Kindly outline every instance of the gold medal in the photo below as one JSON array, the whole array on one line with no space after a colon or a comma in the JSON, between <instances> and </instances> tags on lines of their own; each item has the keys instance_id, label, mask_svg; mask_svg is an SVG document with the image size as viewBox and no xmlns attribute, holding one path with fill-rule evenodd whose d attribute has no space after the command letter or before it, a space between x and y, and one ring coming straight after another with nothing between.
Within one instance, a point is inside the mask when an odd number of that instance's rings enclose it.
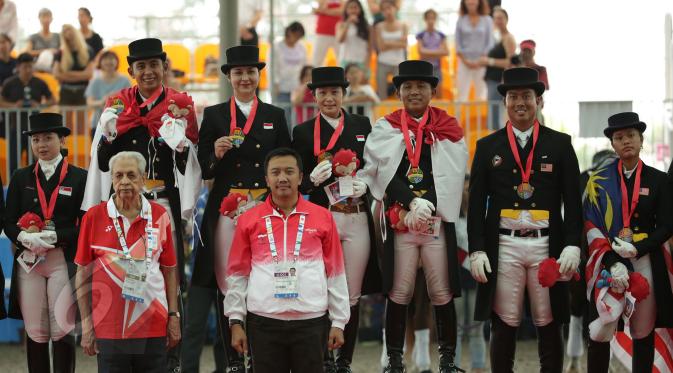
<instances>
[{"instance_id":1,"label":"gold medal","mask_svg":"<svg viewBox=\"0 0 673 373\"><path fill-rule=\"evenodd\" d=\"M238 127L236 127L232 132L232 134L230 135L232 143L236 148L240 147L243 143L245 139L245 135L242 129Z\"/></svg>"},{"instance_id":2,"label":"gold medal","mask_svg":"<svg viewBox=\"0 0 673 373\"><path fill-rule=\"evenodd\" d=\"M324 151L318 155L318 163L320 163L325 160L329 160L331 162L333 158L333 156L331 153Z\"/></svg>"},{"instance_id":3,"label":"gold medal","mask_svg":"<svg viewBox=\"0 0 673 373\"><path fill-rule=\"evenodd\" d=\"M410 182L414 184L416 184L420 183L423 179L424 175L423 176L423 171L418 167L411 167L408 173L407 172L407 177Z\"/></svg>"},{"instance_id":4,"label":"gold medal","mask_svg":"<svg viewBox=\"0 0 673 373\"><path fill-rule=\"evenodd\" d=\"M534 192L534 188L528 183L521 183L517 188L517 195L522 199L528 199L532 196Z\"/></svg>"},{"instance_id":5,"label":"gold medal","mask_svg":"<svg viewBox=\"0 0 673 373\"><path fill-rule=\"evenodd\" d=\"M633 231L628 227L623 227L618 233L618 237L622 240L626 242L631 243L633 242Z\"/></svg>"}]
</instances>

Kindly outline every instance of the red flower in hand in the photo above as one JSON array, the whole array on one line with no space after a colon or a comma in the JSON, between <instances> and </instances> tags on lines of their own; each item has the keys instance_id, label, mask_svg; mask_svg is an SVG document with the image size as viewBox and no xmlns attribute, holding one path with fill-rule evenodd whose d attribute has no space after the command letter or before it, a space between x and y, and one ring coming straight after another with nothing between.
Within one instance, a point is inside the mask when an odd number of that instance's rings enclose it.
<instances>
[{"instance_id":1,"label":"red flower in hand","mask_svg":"<svg viewBox=\"0 0 673 373\"><path fill-rule=\"evenodd\" d=\"M247 197L242 195L238 193L231 193L222 199L219 211L221 215L226 216L233 217L237 210L239 206L243 203L247 202Z\"/></svg>"},{"instance_id":2,"label":"red flower in hand","mask_svg":"<svg viewBox=\"0 0 673 373\"><path fill-rule=\"evenodd\" d=\"M44 223L40 217L36 214L31 212L27 212L21 217L17 223L17 226L21 228L22 230L27 231L33 233L41 231L44 227Z\"/></svg>"}]
</instances>

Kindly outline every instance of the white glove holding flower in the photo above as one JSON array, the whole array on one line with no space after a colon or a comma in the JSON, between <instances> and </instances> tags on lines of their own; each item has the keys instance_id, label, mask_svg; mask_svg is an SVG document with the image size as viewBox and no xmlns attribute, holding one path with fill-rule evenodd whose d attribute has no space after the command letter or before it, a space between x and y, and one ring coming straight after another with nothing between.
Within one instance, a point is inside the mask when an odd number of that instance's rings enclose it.
<instances>
[{"instance_id":1,"label":"white glove holding flower","mask_svg":"<svg viewBox=\"0 0 673 373\"><path fill-rule=\"evenodd\" d=\"M310 179L316 187L323 183L332 176L332 166L331 161L326 159L319 163L313 170L310 175Z\"/></svg>"},{"instance_id":2,"label":"white glove holding flower","mask_svg":"<svg viewBox=\"0 0 673 373\"><path fill-rule=\"evenodd\" d=\"M109 108L104 109L100 117L98 126L101 126L103 136L109 141L111 141L115 139L117 135L117 130L116 125L118 117L117 110L111 107L107 107Z\"/></svg>"},{"instance_id":3,"label":"white glove holding flower","mask_svg":"<svg viewBox=\"0 0 673 373\"><path fill-rule=\"evenodd\" d=\"M410 231L418 231L422 227L424 220L419 217L417 213L413 211L410 211L405 215L404 219L404 223Z\"/></svg>"},{"instance_id":4,"label":"white glove holding flower","mask_svg":"<svg viewBox=\"0 0 673 373\"><path fill-rule=\"evenodd\" d=\"M563 275L573 274L577 269L580 263L580 251L579 247L573 246L566 246L563 250L557 262L560 265L559 272Z\"/></svg>"},{"instance_id":5,"label":"white glove holding flower","mask_svg":"<svg viewBox=\"0 0 673 373\"><path fill-rule=\"evenodd\" d=\"M426 199L416 197L418 198L413 199L409 205L411 211L417 213L418 217L424 220L428 220L432 215L435 210L435 206L431 202Z\"/></svg>"},{"instance_id":6,"label":"white glove holding flower","mask_svg":"<svg viewBox=\"0 0 673 373\"><path fill-rule=\"evenodd\" d=\"M162 122L162 125L159 129L159 133L163 140L170 148L179 152L183 152L187 143L186 132L187 122L185 118L174 118L165 113L161 118Z\"/></svg>"},{"instance_id":7,"label":"white glove holding flower","mask_svg":"<svg viewBox=\"0 0 673 373\"><path fill-rule=\"evenodd\" d=\"M477 251L470 254L470 269L472 276L477 282L484 283L488 281L486 273L491 273L491 269L490 262L487 255L484 251Z\"/></svg>"},{"instance_id":8,"label":"white glove holding flower","mask_svg":"<svg viewBox=\"0 0 673 373\"><path fill-rule=\"evenodd\" d=\"M364 182L358 179L353 179L353 192L354 192L352 196L353 198L357 198L361 197L366 193L367 189L367 184Z\"/></svg>"},{"instance_id":9,"label":"white glove holding flower","mask_svg":"<svg viewBox=\"0 0 673 373\"><path fill-rule=\"evenodd\" d=\"M615 291L619 293L623 293L629 286L629 274L628 270L624 264L620 262L617 262L610 268L610 272L612 277L612 286Z\"/></svg>"},{"instance_id":10,"label":"white glove holding flower","mask_svg":"<svg viewBox=\"0 0 673 373\"><path fill-rule=\"evenodd\" d=\"M41 232L29 233L25 231L21 231L17 238L20 243L27 249L40 256L44 255L49 249L53 249L55 247L47 242L44 240L51 236L44 231ZM55 232L52 233L55 235Z\"/></svg>"},{"instance_id":11,"label":"white glove holding flower","mask_svg":"<svg viewBox=\"0 0 673 373\"><path fill-rule=\"evenodd\" d=\"M625 258L634 258L637 254L637 250L633 244L625 241L619 238L620 237L615 237L613 243L612 248L620 257Z\"/></svg>"}]
</instances>

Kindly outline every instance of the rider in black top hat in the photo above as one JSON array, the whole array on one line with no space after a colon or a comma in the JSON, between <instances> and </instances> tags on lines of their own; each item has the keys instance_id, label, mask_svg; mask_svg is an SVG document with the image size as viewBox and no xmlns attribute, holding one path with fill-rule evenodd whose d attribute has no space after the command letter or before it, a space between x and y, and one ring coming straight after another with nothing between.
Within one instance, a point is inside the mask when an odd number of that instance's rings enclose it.
<instances>
[{"instance_id":1,"label":"rider in black top hat","mask_svg":"<svg viewBox=\"0 0 673 373\"><path fill-rule=\"evenodd\" d=\"M514 68L505 71L498 89L503 96L509 119L504 128L478 141L471 169L468 220L468 234L472 277L479 282L475 310L475 320L492 319L491 367L494 372L512 372L516 342L516 331L523 315L524 293L528 293L534 323L538 330L538 346L541 368L545 372L561 372L563 363L563 351L561 325L567 322L569 315L567 281L576 272L580 259L580 240L582 232L581 203L578 162L569 136L540 125L536 118L536 111L544 91L544 84L539 81L537 71L529 68ZM538 280L538 271L541 262L549 257L557 259L561 280L548 288L542 286Z\"/></svg>"},{"instance_id":2,"label":"rider in black top hat","mask_svg":"<svg viewBox=\"0 0 673 373\"><path fill-rule=\"evenodd\" d=\"M220 68L232 85L234 95L226 102L205 108L199 135L198 159L201 166L203 179L207 180L214 179L204 213L201 232L203 241L197 251L191 287L217 287L222 294L226 293L225 273L228 254L233 236L235 219L238 214L262 201L268 192L263 167L265 157L272 149L290 146L290 139L283 109L260 101L255 93L259 83L260 71L266 64L259 61L259 48L252 46L235 46L226 50L227 63ZM231 346L229 326L221 311L222 302L218 301L220 324L226 350L229 368L242 368L243 360ZM242 208L220 213L220 206L225 198L239 199ZM196 321L190 320L190 325L204 325L206 319Z\"/></svg>"}]
</instances>

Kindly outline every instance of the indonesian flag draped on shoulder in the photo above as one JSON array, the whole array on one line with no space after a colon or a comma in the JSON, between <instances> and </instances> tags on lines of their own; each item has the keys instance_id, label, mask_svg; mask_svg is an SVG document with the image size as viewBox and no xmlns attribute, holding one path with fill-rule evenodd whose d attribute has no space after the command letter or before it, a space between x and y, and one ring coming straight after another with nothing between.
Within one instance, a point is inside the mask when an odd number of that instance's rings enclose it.
<instances>
[{"instance_id":1,"label":"indonesian flag draped on shoulder","mask_svg":"<svg viewBox=\"0 0 673 373\"><path fill-rule=\"evenodd\" d=\"M436 213L444 222L457 222L460 208L468 155L467 147L463 135L463 131L455 117L448 115L445 111L435 107L429 107L429 117L424 130L424 141L431 146L431 152L434 183L437 197ZM357 176L367 184L374 198L381 201L388 185L394 176L406 151L401 122L403 108L377 120L366 142L364 154L364 168L359 171ZM409 123L409 136L414 139L418 123L412 119Z\"/></svg>"},{"instance_id":2,"label":"indonesian flag draped on shoulder","mask_svg":"<svg viewBox=\"0 0 673 373\"><path fill-rule=\"evenodd\" d=\"M170 120L176 121L169 114L172 109L171 105L177 105L181 108L191 104L192 110L183 118L186 122L185 133L186 150L188 154L184 175L178 170L174 160L174 168L175 183L180 195L181 215L184 219L191 218L201 187L201 172L196 151L196 145L198 141L198 127L192 99L186 92L180 92L168 87L163 87L165 98L154 105L145 117L140 115L141 104L137 103L136 96L139 87L133 86L122 90L110 98L106 104L106 108L118 105L122 107L117 119L117 136L121 136L134 127L143 126L147 127L151 138L159 138L161 127ZM109 199L111 184L110 172L102 172L99 167L97 152L98 146L103 136L103 129L99 120L92 143L90 157L91 157L84 198L81 208L85 212L91 207ZM149 103L155 100L151 97ZM173 150L174 157L177 150Z\"/></svg>"}]
</instances>

